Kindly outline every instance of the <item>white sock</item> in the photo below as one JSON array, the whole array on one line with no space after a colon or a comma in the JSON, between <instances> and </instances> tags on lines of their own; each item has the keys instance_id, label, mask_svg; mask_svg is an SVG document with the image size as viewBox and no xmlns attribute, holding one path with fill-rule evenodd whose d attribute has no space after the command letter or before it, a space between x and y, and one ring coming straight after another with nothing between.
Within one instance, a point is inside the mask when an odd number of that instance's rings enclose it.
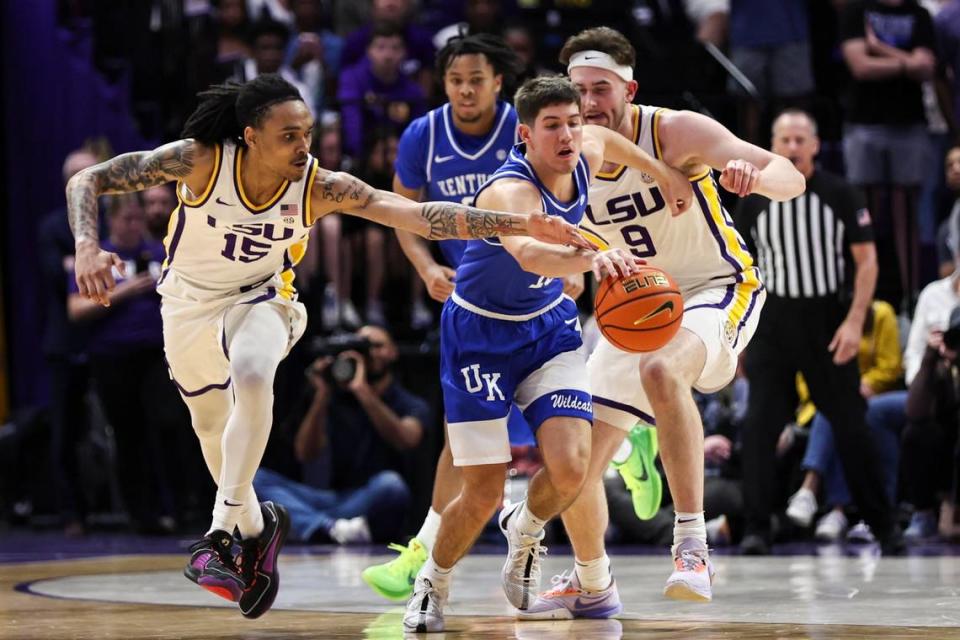
<instances>
[{"instance_id":1,"label":"white sock","mask_svg":"<svg viewBox=\"0 0 960 640\"><path fill-rule=\"evenodd\" d=\"M264 526L262 511L256 493L251 485L248 493L248 497L242 510L237 525L242 539L248 539L257 537L262 533Z\"/></svg>"},{"instance_id":2,"label":"white sock","mask_svg":"<svg viewBox=\"0 0 960 640\"><path fill-rule=\"evenodd\" d=\"M524 501L517 513L517 530L524 535L534 537L538 537L542 532L547 520L538 518L528 508L526 501Z\"/></svg>"},{"instance_id":3,"label":"white sock","mask_svg":"<svg viewBox=\"0 0 960 640\"><path fill-rule=\"evenodd\" d=\"M588 561L582 561L575 558L575 570L582 589L588 592L595 592L604 590L610 586L612 580L610 570L610 560L606 553L599 558Z\"/></svg>"},{"instance_id":4,"label":"white sock","mask_svg":"<svg viewBox=\"0 0 960 640\"><path fill-rule=\"evenodd\" d=\"M448 568L441 567L434 561L432 553L418 574L421 576L430 580L431 584L437 589L443 592L448 592L452 575L452 567Z\"/></svg>"},{"instance_id":5,"label":"white sock","mask_svg":"<svg viewBox=\"0 0 960 640\"><path fill-rule=\"evenodd\" d=\"M431 553L437 537L441 522L441 514L436 511L431 507L420 529L415 537L426 549L428 554Z\"/></svg>"},{"instance_id":6,"label":"white sock","mask_svg":"<svg viewBox=\"0 0 960 640\"><path fill-rule=\"evenodd\" d=\"M706 547L707 541L704 513L702 511L693 513L683 512L675 512L674 537L674 546L678 545L682 540L689 538L694 538L702 542Z\"/></svg>"},{"instance_id":7,"label":"white sock","mask_svg":"<svg viewBox=\"0 0 960 640\"><path fill-rule=\"evenodd\" d=\"M212 522L207 534L217 530L222 530L233 536L234 528L240 520L242 511L246 505L246 501L242 498L227 493L223 491L218 490L212 515Z\"/></svg>"},{"instance_id":8,"label":"white sock","mask_svg":"<svg viewBox=\"0 0 960 640\"><path fill-rule=\"evenodd\" d=\"M632 443L629 438L624 438L620 446L612 458L613 463L621 464L627 461L633 450Z\"/></svg>"}]
</instances>

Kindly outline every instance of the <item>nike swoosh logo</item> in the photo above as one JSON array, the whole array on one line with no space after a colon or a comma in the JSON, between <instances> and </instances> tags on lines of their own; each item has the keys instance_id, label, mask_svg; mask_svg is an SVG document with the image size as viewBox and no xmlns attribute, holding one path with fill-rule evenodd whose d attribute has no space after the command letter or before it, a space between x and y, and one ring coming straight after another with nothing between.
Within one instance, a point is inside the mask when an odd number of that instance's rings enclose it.
<instances>
[{"instance_id":1,"label":"nike swoosh logo","mask_svg":"<svg viewBox=\"0 0 960 640\"><path fill-rule=\"evenodd\" d=\"M224 505L232 507L240 506L244 503L237 503L235 504L230 502L226 499L223 500Z\"/></svg>"},{"instance_id":2,"label":"nike swoosh logo","mask_svg":"<svg viewBox=\"0 0 960 640\"><path fill-rule=\"evenodd\" d=\"M585 60L589 60L596 59L600 58L600 56L584 56L583 59Z\"/></svg>"},{"instance_id":3,"label":"nike swoosh logo","mask_svg":"<svg viewBox=\"0 0 960 640\"><path fill-rule=\"evenodd\" d=\"M218 196L215 200L216 203L226 206L236 206L232 203L228 203L224 201Z\"/></svg>"},{"instance_id":4,"label":"nike swoosh logo","mask_svg":"<svg viewBox=\"0 0 960 640\"><path fill-rule=\"evenodd\" d=\"M635 326L643 323L648 320L665 311L668 311L672 314L674 310L674 302L670 300L661 304L659 307L642 318L637 320L633 323Z\"/></svg>"},{"instance_id":5,"label":"nike swoosh logo","mask_svg":"<svg viewBox=\"0 0 960 640\"><path fill-rule=\"evenodd\" d=\"M642 475L638 479L639 481L644 482L648 480L649 478L646 465L644 460L642 456L638 456L640 461L642 469Z\"/></svg>"},{"instance_id":6,"label":"nike swoosh logo","mask_svg":"<svg viewBox=\"0 0 960 640\"><path fill-rule=\"evenodd\" d=\"M443 163L453 159L455 155L451 155L447 156L435 156L434 161L439 164L439 163Z\"/></svg>"}]
</instances>

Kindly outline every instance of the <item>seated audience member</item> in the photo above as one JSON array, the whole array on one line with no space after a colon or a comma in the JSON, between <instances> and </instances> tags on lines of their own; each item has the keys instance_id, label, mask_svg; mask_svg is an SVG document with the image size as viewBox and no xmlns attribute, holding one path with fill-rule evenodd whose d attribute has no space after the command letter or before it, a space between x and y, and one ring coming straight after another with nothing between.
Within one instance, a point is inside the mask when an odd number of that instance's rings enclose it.
<instances>
[{"instance_id":1,"label":"seated audience member","mask_svg":"<svg viewBox=\"0 0 960 640\"><path fill-rule=\"evenodd\" d=\"M960 373L958 366L958 352L960 348L960 309L957 305L957 276L929 284L920 296L908 346L915 350L917 340L925 338L925 343L918 363L913 352L907 370L909 384L906 413L908 422L903 436L902 449L903 462L902 473L905 496L915 510L905 536L908 540L918 541L936 536L938 528L937 508L943 500L944 512L952 514L956 503L957 435L960 412L960 394L956 382ZM952 305L947 321L942 321L944 307ZM951 530L953 523L949 521L943 529Z\"/></svg>"},{"instance_id":2,"label":"seated audience member","mask_svg":"<svg viewBox=\"0 0 960 640\"><path fill-rule=\"evenodd\" d=\"M948 150L945 160L945 184L955 198L949 213L939 226L936 243L939 277L944 278L949 276L955 271L956 265L954 258L960 239L957 235L957 231L960 226L960 146L954 146Z\"/></svg>"},{"instance_id":3,"label":"seated audience member","mask_svg":"<svg viewBox=\"0 0 960 640\"><path fill-rule=\"evenodd\" d=\"M342 64L346 67L356 64L363 59L372 40L378 24L385 23L394 24L407 45L401 58L402 68L405 74L422 79L421 85L426 92L432 82L432 73L435 51L431 41L433 36L428 29L414 23L414 8L411 0L372 0L370 19L363 25L346 36L343 49Z\"/></svg>"},{"instance_id":4,"label":"seated audience member","mask_svg":"<svg viewBox=\"0 0 960 640\"><path fill-rule=\"evenodd\" d=\"M124 263L124 271L115 273L118 278L116 288L109 294L110 306L106 307L80 296L73 272L69 273L67 309L71 321L88 324L89 335L88 349L92 378L107 420L113 428L117 447L116 470L122 495L134 529L147 532L171 529L169 518L173 512L172 496L160 461L162 432L171 425L159 424L160 417L170 415L166 408L172 403L183 406L170 381L164 361L160 298L155 289L164 257L163 245L147 237L144 212L139 193L111 196L107 211L108 238L101 243L103 249L117 254Z\"/></svg>"},{"instance_id":5,"label":"seated audience member","mask_svg":"<svg viewBox=\"0 0 960 640\"><path fill-rule=\"evenodd\" d=\"M251 50L248 39L248 32L250 25L246 0L218 0L216 15L217 37L217 47L216 60L219 65L230 65L249 58L251 54Z\"/></svg>"},{"instance_id":6,"label":"seated audience member","mask_svg":"<svg viewBox=\"0 0 960 640\"><path fill-rule=\"evenodd\" d=\"M262 500L275 500L285 505L291 515L291 537L296 540L347 543L384 542L400 538L410 496L409 489L400 474L404 463L404 454L418 446L430 421L429 410L425 401L406 391L394 378L393 367L399 355L391 335L382 328L368 325L360 329L355 337L368 346L366 356L357 350L345 350L336 357L326 356L318 358L308 371L312 396L295 436L293 448L308 483L300 483L262 467L254 479L255 490ZM329 465L329 486L325 490L318 487L316 468L323 465L323 453Z\"/></svg>"},{"instance_id":7,"label":"seated audience member","mask_svg":"<svg viewBox=\"0 0 960 640\"><path fill-rule=\"evenodd\" d=\"M252 51L252 56L238 64L232 79L241 82L247 82L262 74L277 73L285 80L295 86L312 114L317 115L317 103L318 97L314 91L302 81L296 72L284 62L290 36L290 30L282 23L267 19L261 19L252 25L250 39Z\"/></svg>"},{"instance_id":8,"label":"seated audience member","mask_svg":"<svg viewBox=\"0 0 960 640\"><path fill-rule=\"evenodd\" d=\"M330 98L336 94L336 84L340 73L343 39L327 28L323 21L323 9L321 0L292 0L290 5L294 18L295 29L290 40L286 55L286 62L317 97L317 103L321 110L327 107Z\"/></svg>"},{"instance_id":9,"label":"seated audience member","mask_svg":"<svg viewBox=\"0 0 960 640\"><path fill-rule=\"evenodd\" d=\"M893 308L886 302L874 300L866 317L858 355L861 378L860 394L867 400L866 420L876 444L885 478L885 487L891 503L896 504L896 494L900 437L905 419L906 391L896 391L903 373L897 320ZM822 414L817 413L812 420L809 439L803 463L805 474L802 487L790 498L786 514L798 527L809 527L818 510L817 493L822 484L825 489L825 502L831 509L817 524L815 535L818 540L837 541L846 531L849 541L871 542L873 537L866 524L860 523L847 532L848 522L844 510L851 502L841 462L835 451L831 424ZM808 396L802 378L798 386L801 400Z\"/></svg>"},{"instance_id":10,"label":"seated audience member","mask_svg":"<svg viewBox=\"0 0 960 640\"><path fill-rule=\"evenodd\" d=\"M372 32L365 57L342 73L338 94L343 120L342 130L344 151L356 160L365 157L363 144L374 127L386 125L401 129L412 120L425 112L426 104L424 94L419 85L401 69L407 46L402 31L390 23L378 23Z\"/></svg>"},{"instance_id":11,"label":"seated audience member","mask_svg":"<svg viewBox=\"0 0 960 640\"><path fill-rule=\"evenodd\" d=\"M147 231L152 241L162 242L168 233L169 221L172 213L177 205L177 201L174 190L168 185L158 185L142 192L143 203L146 220Z\"/></svg>"}]
</instances>

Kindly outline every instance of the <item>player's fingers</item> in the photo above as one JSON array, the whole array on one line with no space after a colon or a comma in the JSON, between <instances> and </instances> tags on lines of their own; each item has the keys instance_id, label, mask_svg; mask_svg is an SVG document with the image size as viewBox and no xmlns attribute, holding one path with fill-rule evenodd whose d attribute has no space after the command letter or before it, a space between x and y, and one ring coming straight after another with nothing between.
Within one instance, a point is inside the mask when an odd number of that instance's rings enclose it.
<instances>
[{"instance_id":1,"label":"player's fingers","mask_svg":"<svg viewBox=\"0 0 960 640\"><path fill-rule=\"evenodd\" d=\"M82 297L87 298L91 298L90 293L89 287L85 276L77 276L76 280L78 288L78 292Z\"/></svg>"},{"instance_id":2,"label":"player's fingers","mask_svg":"<svg viewBox=\"0 0 960 640\"><path fill-rule=\"evenodd\" d=\"M98 278L93 278L93 300L99 304L105 306L109 306L109 301L104 283Z\"/></svg>"},{"instance_id":3,"label":"player's fingers","mask_svg":"<svg viewBox=\"0 0 960 640\"><path fill-rule=\"evenodd\" d=\"M594 260L592 263L592 271L594 275L596 282L600 282L602 279L600 268L600 264L598 260Z\"/></svg>"},{"instance_id":4,"label":"player's fingers","mask_svg":"<svg viewBox=\"0 0 960 640\"><path fill-rule=\"evenodd\" d=\"M124 261L116 254L111 254L112 265L117 269L118 273L122 276L126 276L126 265Z\"/></svg>"},{"instance_id":5,"label":"player's fingers","mask_svg":"<svg viewBox=\"0 0 960 640\"><path fill-rule=\"evenodd\" d=\"M733 192L739 194L740 190L742 186L743 178L743 168L740 164L736 164L733 173Z\"/></svg>"},{"instance_id":6,"label":"player's fingers","mask_svg":"<svg viewBox=\"0 0 960 640\"><path fill-rule=\"evenodd\" d=\"M758 173L755 167L749 165L745 173L745 177L739 196L744 197L752 193L754 187L757 181Z\"/></svg>"},{"instance_id":7,"label":"player's fingers","mask_svg":"<svg viewBox=\"0 0 960 640\"><path fill-rule=\"evenodd\" d=\"M835 351L839 343L839 336L835 335L831 341L828 346L828 351L833 352Z\"/></svg>"},{"instance_id":8,"label":"player's fingers","mask_svg":"<svg viewBox=\"0 0 960 640\"><path fill-rule=\"evenodd\" d=\"M607 273L608 274L613 277L616 278L620 275L617 271L615 266L613 262L608 255L604 254L602 257L603 266Z\"/></svg>"}]
</instances>

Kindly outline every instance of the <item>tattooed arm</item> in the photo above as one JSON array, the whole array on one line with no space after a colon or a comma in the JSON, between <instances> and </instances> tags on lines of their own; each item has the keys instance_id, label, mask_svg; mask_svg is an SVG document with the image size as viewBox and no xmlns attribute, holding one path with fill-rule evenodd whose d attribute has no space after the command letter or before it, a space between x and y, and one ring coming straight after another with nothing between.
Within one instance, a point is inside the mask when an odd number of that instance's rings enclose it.
<instances>
[{"instance_id":1,"label":"tattooed arm","mask_svg":"<svg viewBox=\"0 0 960 640\"><path fill-rule=\"evenodd\" d=\"M181 140L160 147L155 150L123 154L77 173L67 182L66 193L69 222L75 238L76 248L76 276L81 295L105 306L110 304L108 294L115 286L112 267L122 270L122 263L116 255L100 249L98 234L98 199L99 195L134 192L175 180L184 181L195 192L203 191L214 165L214 149L190 140Z\"/></svg>"},{"instance_id":2,"label":"tattooed arm","mask_svg":"<svg viewBox=\"0 0 960 640\"><path fill-rule=\"evenodd\" d=\"M579 234L575 227L556 217L539 212L528 214L486 210L455 203L443 202L417 203L397 194L375 189L354 177L342 172L324 172L318 174L312 189L312 208L314 221L328 213L338 211L362 217L389 227L409 231L431 240L458 238L464 239L519 235L530 236L552 244L569 244L586 248L591 246Z\"/></svg>"}]
</instances>

